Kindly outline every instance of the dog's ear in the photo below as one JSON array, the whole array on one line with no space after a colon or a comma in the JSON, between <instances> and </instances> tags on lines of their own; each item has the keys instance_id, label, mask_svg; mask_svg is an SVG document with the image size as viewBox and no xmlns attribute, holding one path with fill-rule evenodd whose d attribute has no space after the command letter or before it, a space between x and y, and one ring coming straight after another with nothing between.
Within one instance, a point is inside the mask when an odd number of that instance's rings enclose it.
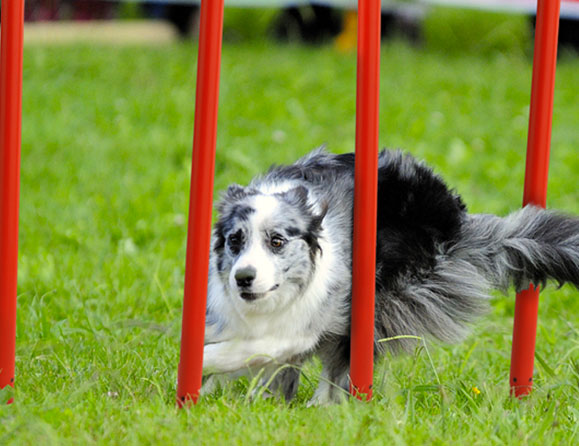
<instances>
[{"instance_id":1,"label":"dog's ear","mask_svg":"<svg viewBox=\"0 0 579 446\"><path fill-rule=\"evenodd\" d=\"M223 198L226 200L230 201L234 201L243 198L248 195L245 188L244 187L237 184L233 184L228 187L228 188Z\"/></svg>"},{"instance_id":2,"label":"dog's ear","mask_svg":"<svg viewBox=\"0 0 579 446\"><path fill-rule=\"evenodd\" d=\"M288 191L283 193L282 196L287 202L293 205L306 208L308 207L308 190L303 186L298 186Z\"/></svg>"},{"instance_id":3,"label":"dog's ear","mask_svg":"<svg viewBox=\"0 0 579 446\"><path fill-rule=\"evenodd\" d=\"M221 214L225 213L228 205L247 196L248 192L246 188L237 184L231 184L228 188L221 196L219 201L216 206L217 211Z\"/></svg>"},{"instance_id":4,"label":"dog's ear","mask_svg":"<svg viewBox=\"0 0 579 446\"><path fill-rule=\"evenodd\" d=\"M258 191L250 186L246 187L237 184L233 184L228 187L226 192L222 196L222 201L233 202L240 200L248 196L258 194Z\"/></svg>"},{"instance_id":5,"label":"dog's ear","mask_svg":"<svg viewBox=\"0 0 579 446\"><path fill-rule=\"evenodd\" d=\"M293 205L300 207L308 212L312 217L309 226L309 230L314 233L317 233L321 228L321 224L328 210L328 203L326 202L322 203L320 213L316 215L312 209L311 205L308 202L308 191L306 187L302 186L298 186L294 188L282 194L282 195L287 202Z\"/></svg>"}]
</instances>

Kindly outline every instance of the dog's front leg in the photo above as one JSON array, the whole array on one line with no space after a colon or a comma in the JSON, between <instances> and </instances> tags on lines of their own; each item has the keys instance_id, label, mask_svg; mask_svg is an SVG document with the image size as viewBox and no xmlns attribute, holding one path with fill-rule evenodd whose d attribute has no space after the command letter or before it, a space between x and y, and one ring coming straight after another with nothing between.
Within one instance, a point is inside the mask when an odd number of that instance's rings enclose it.
<instances>
[{"instance_id":1,"label":"dog's front leg","mask_svg":"<svg viewBox=\"0 0 579 446\"><path fill-rule=\"evenodd\" d=\"M206 324L205 327L205 338L204 343L207 344L218 342L223 339L220 339L220 335L222 335L223 331L218 325L219 324Z\"/></svg>"},{"instance_id":2,"label":"dog's front leg","mask_svg":"<svg viewBox=\"0 0 579 446\"><path fill-rule=\"evenodd\" d=\"M259 367L275 362L283 363L290 358L305 353L314 347L317 340L313 338L275 338L269 337L267 338L245 340L241 339L226 341L205 345L204 352L203 369L204 373L229 373L246 368Z\"/></svg>"},{"instance_id":3,"label":"dog's front leg","mask_svg":"<svg viewBox=\"0 0 579 446\"><path fill-rule=\"evenodd\" d=\"M218 343L232 339L236 337L236 333L223 324L208 321L205 326L205 332L204 343L205 345L209 344ZM206 319L210 319L209 315Z\"/></svg>"}]
</instances>

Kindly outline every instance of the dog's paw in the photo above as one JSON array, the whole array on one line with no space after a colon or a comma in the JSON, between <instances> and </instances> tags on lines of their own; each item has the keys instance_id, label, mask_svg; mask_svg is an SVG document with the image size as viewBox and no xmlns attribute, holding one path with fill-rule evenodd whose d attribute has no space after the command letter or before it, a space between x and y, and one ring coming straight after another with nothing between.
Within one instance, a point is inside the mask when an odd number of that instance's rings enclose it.
<instances>
[{"instance_id":1,"label":"dog's paw","mask_svg":"<svg viewBox=\"0 0 579 446\"><path fill-rule=\"evenodd\" d=\"M307 404L307 407L327 406L328 405L344 403L349 397L349 392L344 388L322 377L314 394Z\"/></svg>"},{"instance_id":2,"label":"dog's paw","mask_svg":"<svg viewBox=\"0 0 579 446\"><path fill-rule=\"evenodd\" d=\"M261 384L257 385L254 389L253 388L250 394L250 399L253 401L260 399L267 400L273 398L279 398L279 396L275 394L268 388L263 384L259 383Z\"/></svg>"},{"instance_id":3,"label":"dog's paw","mask_svg":"<svg viewBox=\"0 0 579 446\"><path fill-rule=\"evenodd\" d=\"M307 402L306 407L308 408L317 407L321 407L327 405L331 404L330 403L326 401L327 402L322 402L321 399L320 399L315 396L314 396Z\"/></svg>"},{"instance_id":4,"label":"dog's paw","mask_svg":"<svg viewBox=\"0 0 579 446\"><path fill-rule=\"evenodd\" d=\"M204 346L203 361L203 375L210 375L214 373L222 373L227 370L223 370L227 363L223 358L227 358L226 344L224 343L215 343L211 344L207 344Z\"/></svg>"},{"instance_id":5,"label":"dog's paw","mask_svg":"<svg viewBox=\"0 0 579 446\"><path fill-rule=\"evenodd\" d=\"M307 408L314 407L320 407L343 403L348 400L348 395L341 392L337 392L331 395L314 395L308 402L306 406Z\"/></svg>"},{"instance_id":6,"label":"dog's paw","mask_svg":"<svg viewBox=\"0 0 579 446\"><path fill-rule=\"evenodd\" d=\"M333 405L342 403L347 400L347 395L341 395L339 396L335 395L314 395L308 402L306 406L307 408L314 407L321 407Z\"/></svg>"},{"instance_id":7,"label":"dog's paw","mask_svg":"<svg viewBox=\"0 0 579 446\"><path fill-rule=\"evenodd\" d=\"M325 381L320 381L320 382L312 398L307 402L307 407L316 407L329 405L335 403L332 399L331 384Z\"/></svg>"}]
</instances>

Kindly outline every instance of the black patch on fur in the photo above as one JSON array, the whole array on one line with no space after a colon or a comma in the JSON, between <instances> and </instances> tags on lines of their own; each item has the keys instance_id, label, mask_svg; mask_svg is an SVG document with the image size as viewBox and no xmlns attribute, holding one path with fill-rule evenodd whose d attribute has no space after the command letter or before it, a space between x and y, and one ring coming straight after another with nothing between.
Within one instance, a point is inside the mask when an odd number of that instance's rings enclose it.
<instances>
[{"instance_id":1,"label":"black patch on fur","mask_svg":"<svg viewBox=\"0 0 579 446\"><path fill-rule=\"evenodd\" d=\"M355 166L355 154L353 153L346 153L344 154L337 155L336 154L335 159L338 165L345 169L349 170L353 170Z\"/></svg>"},{"instance_id":2,"label":"black patch on fur","mask_svg":"<svg viewBox=\"0 0 579 446\"><path fill-rule=\"evenodd\" d=\"M222 216L215 225L215 229L216 241L213 249L219 254L225 246L226 239L225 238L225 234L231 230L236 222L241 221L247 221L250 215L254 213L255 209L247 205L241 204L237 204L232 206L228 213Z\"/></svg>"},{"instance_id":3,"label":"black patch on fur","mask_svg":"<svg viewBox=\"0 0 579 446\"><path fill-rule=\"evenodd\" d=\"M450 191L440 177L436 176L429 168L417 162L413 157L397 152L384 152L380 154L381 161L378 176L377 262L377 291L389 289L393 282L402 274L418 275L433 268L435 264L436 246L453 241L458 236L466 209L460 197Z\"/></svg>"},{"instance_id":4,"label":"black patch on fur","mask_svg":"<svg viewBox=\"0 0 579 446\"><path fill-rule=\"evenodd\" d=\"M227 242L228 242L230 251L235 255L239 254L243 246L245 241L245 237L242 230L240 229L234 233L229 235Z\"/></svg>"},{"instance_id":5,"label":"black patch on fur","mask_svg":"<svg viewBox=\"0 0 579 446\"><path fill-rule=\"evenodd\" d=\"M285 232L286 232L289 237L296 237L301 236L302 233L299 228L295 227L288 227Z\"/></svg>"}]
</instances>

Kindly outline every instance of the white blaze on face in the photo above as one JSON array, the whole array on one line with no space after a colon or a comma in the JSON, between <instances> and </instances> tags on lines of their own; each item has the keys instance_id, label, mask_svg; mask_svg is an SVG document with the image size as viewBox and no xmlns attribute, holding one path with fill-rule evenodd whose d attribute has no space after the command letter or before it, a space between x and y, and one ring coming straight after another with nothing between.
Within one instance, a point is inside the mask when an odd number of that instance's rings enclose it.
<instances>
[{"instance_id":1,"label":"white blaze on face","mask_svg":"<svg viewBox=\"0 0 579 446\"><path fill-rule=\"evenodd\" d=\"M246 235L248 245L244 246L244 249L232 268L229 279L230 285L232 289L237 289L237 282L235 278L237 271L251 267L256 270L256 276L253 282L250 292L258 294L267 292L276 286L276 274L273 253L269 250L264 242L264 234L263 230L266 221L279 210L279 202L275 197L267 195L256 195L251 205L256 211L249 216L249 229L250 233Z\"/></svg>"}]
</instances>

